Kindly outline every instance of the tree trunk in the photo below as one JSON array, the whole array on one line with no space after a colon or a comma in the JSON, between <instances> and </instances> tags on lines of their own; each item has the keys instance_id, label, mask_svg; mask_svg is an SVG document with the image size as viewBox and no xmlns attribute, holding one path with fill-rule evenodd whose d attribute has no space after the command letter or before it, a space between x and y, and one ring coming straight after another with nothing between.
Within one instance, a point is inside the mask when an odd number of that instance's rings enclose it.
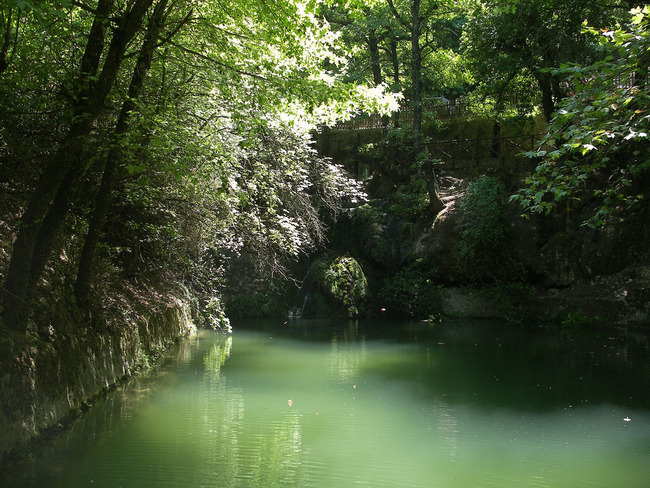
<instances>
[{"instance_id":1,"label":"tree trunk","mask_svg":"<svg viewBox=\"0 0 650 488\"><path fill-rule=\"evenodd\" d=\"M492 131L492 138L493 136L491 147L491 156L495 158L501 158L501 136L500 138L501 126L499 120L495 120Z\"/></svg>"},{"instance_id":2,"label":"tree trunk","mask_svg":"<svg viewBox=\"0 0 650 488\"><path fill-rule=\"evenodd\" d=\"M547 73L540 73L538 72L535 76L537 80L541 92L542 98L542 106L543 112L547 122L551 122L550 121L555 110L555 106L553 98L553 91L551 82L550 77Z\"/></svg>"},{"instance_id":3,"label":"tree trunk","mask_svg":"<svg viewBox=\"0 0 650 488\"><path fill-rule=\"evenodd\" d=\"M379 47L379 43L374 30L371 30L369 34L366 38L366 42L368 46L370 54L371 68L373 75L373 81L376 87L377 86L381 85L384 81L381 69L381 61ZM390 118L387 116L382 116L382 128L385 135L390 127Z\"/></svg>"},{"instance_id":4,"label":"tree trunk","mask_svg":"<svg viewBox=\"0 0 650 488\"><path fill-rule=\"evenodd\" d=\"M399 60L397 52L397 41L393 36L390 41L390 54L393 67L393 90L400 90L400 71ZM395 112L393 115L393 126L398 129L399 126L399 112Z\"/></svg>"},{"instance_id":5,"label":"tree trunk","mask_svg":"<svg viewBox=\"0 0 650 488\"><path fill-rule=\"evenodd\" d=\"M40 226L36 239L29 272L27 288L27 296L30 298L43 272L58 239L62 233L61 230L62 225L68 213L69 203L76 198L80 172L77 163L73 163L73 165L65 175L51 204L47 214Z\"/></svg>"},{"instance_id":6,"label":"tree trunk","mask_svg":"<svg viewBox=\"0 0 650 488\"><path fill-rule=\"evenodd\" d=\"M73 124L67 137L53 159L49 162L27 206L14 245L5 283L5 297L3 318L6 325L17 330L23 330L32 295L33 286L40 276L40 272L33 268L36 255L38 265L43 265L48 259L42 257L48 252L41 247L37 247L40 231L57 193L71 191L71 187L61 186L75 160L80 156L81 140L90 131L91 121L87 118ZM48 228L53 228L50 220ZM41 244L45 241L41 238Z\"/></svg>"},{"instance_id":7,"label":"tree trunk","mask_svg":"<svg viewBox=\"0 0 650 488\"><path fill-rule=\"evenodd\" d=\"M421 33L420 0L413 0L411 7L411 17L412 21L411 32L411 71L412 93L413 121L413 144L414 156L416 160L421 162L420 171L426 185L429 196L429 210L433 215L437 215L444 207L439 195L439 184L433 163L430 159L422 157L422 104L421 81L421 58L420 37Z\"/></svg>"},{"instance_id":8,"label":"tree trunk","mask_svg":"<svg viewBox=\"0 0 650 488\"><path fill-rule=\"evenodd\" d=\"M135 101L139 96L152 61L153 55L157 47L158 37L163 25L168 0L161 0L156 6L148 27L131 80L127 95L119 115L110 151L107 157L99 191L96 197L93 213L80 259L74 291L78 305L83 308L88 308L91 277L95 261L96 251L111 202L111 196L116 178L118 165L122 155L121 146L121 140L128 133L130 116L135 106Z\"/></svg>"},{"instance_id":9,"label":"tree trunk","mask_svg":"<svg viewBox=\"0 0 650 488\"><path fill-rule=\"evenodd\" d=\"M153 0L135 0L128 11L121 16L118 27L113 36L101 72L96 76L103 52L105 33L114 0L100 0L88 38L82 61L78 85L79 94L71 126L53 158L49 161L23 216L21 226L14 246L5 284L5 298L3 316L6 325L16 330L24 330L34 288L52 251L53 237L60 229L65 218L82 166L81 161L84 145L98 115L103 111L105 101L115 81L128 44L142 24L143 18ZM64 181L73 186L61 185ZM46 221L46 227L41 230Z\"/></svg>"},{"instance_id":10,"label":"tree trunk","mask_svg":"<svg viewBox=\"0 0 650 488\"><path fill-rule=\"evenodd\" d=\"M421 20L419 12L420 4L420 0L413 0L411 7L411 18L412 22L411 31L411 72L412 94L413 126L413 142L416 159L419 156L421 149L422 102L421 95L421 62L420 35Z\"/></svg>"},{"instance_id":11,"label":"tree trunk","mask_svg":"<svg viewBox=\"0 0 650 488\"><path fill-rule=\"evenodd\" d=\"M369 49L370 54L371 68L373 76L373 81L375 85L379 85L383 83L383 78L381 70L381 62L379 49L378 45L378 41L376 37L375 33L372 29L369 34L365 39Z\"/></svg>"},{"instance_id":12,"label":"tree trunk","mask_svg":"<svg viewBox=\"0 0 650 488\"><path fill-rule=\"evenodd\" d=\"M79 106L74 112L75 118L65 139L53 158L47 165L21 219L21 225L14 245L5 283L5 296L3 316L6 325L17 330L24 328L24 320L31 300L30 283L34 283L38 279L32 269L32 262L34 257L36 244L42 223L56 194L80 147L80 139L88 133L92 126L92 119L84 114ZM105 32L108 22L108 16L115 0L99 0L95 16L90 31L82 60L77 90L79 103L83 104L89 93L91 80L96 74L103 49Z\"/></svg>"},{"instance_id":13,"label":"tree trunk","mask_svg":"<svg viewBox=\"0 0 650 488\"><path fill-rule=\"evenodd\" d=\"M14 32L14 23L15 25L15 34L17 37L20 18L20 10L11 8L7 9L6 18L4 14L0 17L3 23L2 27L4 31L2 34L2 44L0 48L0 76L9 67L9 50L12 43L12 32ZM14 12L17 18L14 22ZM13 40L15 48L16 37Z\"/></svg>"}]
</instances>

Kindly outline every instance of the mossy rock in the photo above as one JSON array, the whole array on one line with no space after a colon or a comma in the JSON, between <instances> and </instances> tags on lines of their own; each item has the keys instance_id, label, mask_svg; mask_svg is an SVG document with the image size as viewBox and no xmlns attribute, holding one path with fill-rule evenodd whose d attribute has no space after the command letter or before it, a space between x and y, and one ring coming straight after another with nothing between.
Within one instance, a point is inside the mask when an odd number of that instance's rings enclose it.
<instances>
[{"instance_id":1,"label":"mossy rock","mask_svg":"<svg viewBox=\"0 0 650 488\"><path fill-rule=\"evenodd\" d=\"M328 253L317 259L310 267L308 280L309 298L309 306L307 315L318 316L356 318L363 314L369 296L368 283L362 268L356 259L348 255L341 256L336 254Z\"/></svg>"}]
</instances>

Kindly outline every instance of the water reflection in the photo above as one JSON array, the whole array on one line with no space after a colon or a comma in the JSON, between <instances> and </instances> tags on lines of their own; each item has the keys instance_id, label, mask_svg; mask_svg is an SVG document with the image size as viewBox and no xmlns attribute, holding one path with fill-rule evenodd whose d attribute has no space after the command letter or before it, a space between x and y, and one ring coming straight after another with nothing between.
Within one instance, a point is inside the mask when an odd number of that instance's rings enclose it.
<instances>
[{"instance_id":1,"label":"water reflection","mask_svg":"<svg viewBox=\"0 0 650 488\"><path fill-rule=\"evenodd\" d=\"M206 354L204 358L204 368L207 373L211 373L218 378L220 377L221 369L230 355L232 348L232 337L228 336L223 343L217 343L216 341Z\"/></svg>"},{"instance_id":2,"label":"water reflection","mask_svg":"<svg viewBox=\"0 0 650 488\"><path fill-rule=\"evenodd\" d=\"M352 383L359 375L359 369L365 357L365 342L363 337L358 338L354 336L345 335L342 339L336 336L332 338L331 347L331 374L341 382Z\"/></svg>"},{"instance_id":3,"label":"water reflection","mask_svg":"<svg viewBox=\"0 0 650 488\"><path fill-rule=\"evenodd\" d=\"M650 420L648 350L645 340L610 339L610 332L590 335L579 340L553 331L526 332L482 324L461 324L433 329L421 324L365 326L354 322L340 325L316 321L290 324L258 324L257 330L236 329L232 337L208 332L181 344L163 367L120 388L80 419L72 429L33 457L0 476L0 487L198 487L442 487L609 486L644 487L650 474Z\"/></svg>"}]
</instances>

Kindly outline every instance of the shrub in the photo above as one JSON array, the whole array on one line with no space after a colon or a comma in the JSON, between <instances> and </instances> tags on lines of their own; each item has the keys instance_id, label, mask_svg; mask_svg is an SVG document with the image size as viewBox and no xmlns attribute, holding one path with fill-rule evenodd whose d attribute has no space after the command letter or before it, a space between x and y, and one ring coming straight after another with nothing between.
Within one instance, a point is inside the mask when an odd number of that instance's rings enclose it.
<instances>
[{"instance_id":1,"label":"shrub","mask_svg":"<svg viewBox=\"0 0 650 488\"><path fill-rule=\"evenodd\" d=\"M499 275L499 267L502 263L501 248L506 235L506 229L503 218L505 203L505 187L497 178L486 176L481 176L469 186L465 194L459 201L459 207L464 217L460 233L459 254L459 259L462 269L476 279L480 279L486 275L494 277Z\"/></svg>"},{"instance_id":2,"label":"shrub","mask_svg":"<svg viewBox=\"0 0 650 488\"><path fill-rule=\"evenodd\" d=\"M228 332L232 331L229 318L227 317L223 306L219 297L212 297L208 302L205 308L205 311L208 325L215 330L220 329Z\"/></svg>"}]
</instances>

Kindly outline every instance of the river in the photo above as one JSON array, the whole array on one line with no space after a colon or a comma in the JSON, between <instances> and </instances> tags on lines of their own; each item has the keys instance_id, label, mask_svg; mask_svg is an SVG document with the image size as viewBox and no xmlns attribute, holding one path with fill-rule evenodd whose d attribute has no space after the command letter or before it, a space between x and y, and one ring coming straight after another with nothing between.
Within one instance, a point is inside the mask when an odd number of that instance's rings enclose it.
<instances>
[{"instance_id":1,"label":"river","mask_svg":"<svg viewBox=\"0 0 650 488\"><path fill-rule=\"evenodd\" d=\"M647 337L641 333L599 329L591 331L515 328L487 322L451 322L445 324L327 321L235 323L233 335L204 331L174 348L159 367L126 383L93 406L60 435L0 475L0 487L212 488L223 487L432 487L436 488L523 487L604 487L647 488L650 478L650 357Z\"/></svg>"}]
</instances>

